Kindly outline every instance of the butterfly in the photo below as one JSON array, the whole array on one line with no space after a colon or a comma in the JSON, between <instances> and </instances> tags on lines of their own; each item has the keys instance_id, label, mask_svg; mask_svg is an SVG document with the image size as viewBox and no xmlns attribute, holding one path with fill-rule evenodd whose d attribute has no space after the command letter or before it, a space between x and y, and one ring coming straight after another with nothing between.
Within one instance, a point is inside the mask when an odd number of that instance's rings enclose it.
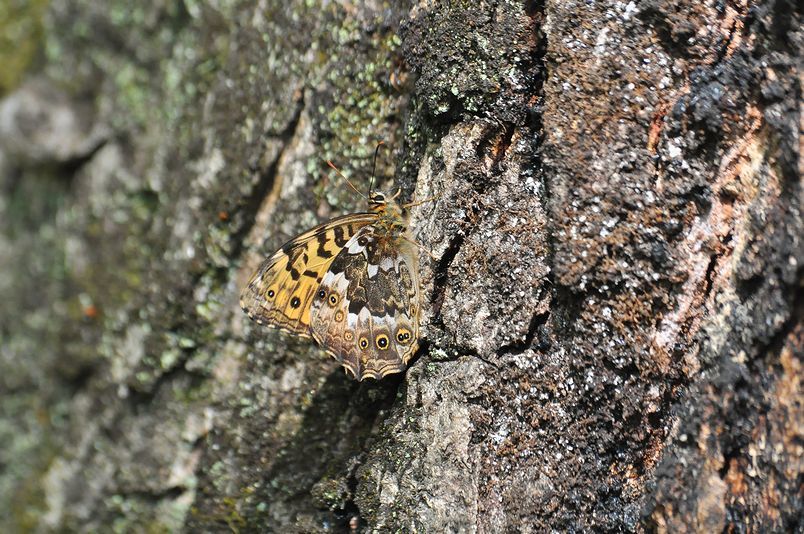
<instances>
[{"instance_id":1,"label":"butterfly","mask_svg":"<svg viewBox=\"0 0 804 534\"><path fill-rule=\"evenodd\" d=\"M261 264L241 293L240 305L251 319L306 338L311 337L331 355L358 381L368 377L376 379L403 371L418 348L420 305L420 291L418 273L418 249L407 228L401 206L395 202L399 192L392 197L375 190L368 195L368 211L341 216L313 228L290 240Z\"/></svg>"}]
</instances>

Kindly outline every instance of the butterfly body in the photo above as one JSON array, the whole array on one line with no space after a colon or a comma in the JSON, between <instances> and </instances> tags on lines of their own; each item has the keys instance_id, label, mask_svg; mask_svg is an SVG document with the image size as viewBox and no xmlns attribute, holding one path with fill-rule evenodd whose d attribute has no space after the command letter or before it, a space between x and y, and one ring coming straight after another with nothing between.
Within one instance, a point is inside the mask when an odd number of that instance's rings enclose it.
<instances>
[{"instance_id":1,"label":"butterfly body","mask_svg":"<svg viewBox=\"0 0 804 534\"><path fill-rule=\"evenodd\" d=\"M368 377L375 378L402 371L418 347L420 297L417 248L409 235L400 206L379 191L369 196L369 211L342 216L314 228L294 238L263 262L241 294L241 306L252 319L304 337L312 337L351 374L358 380Z\"/></svg>"}]
</instances>

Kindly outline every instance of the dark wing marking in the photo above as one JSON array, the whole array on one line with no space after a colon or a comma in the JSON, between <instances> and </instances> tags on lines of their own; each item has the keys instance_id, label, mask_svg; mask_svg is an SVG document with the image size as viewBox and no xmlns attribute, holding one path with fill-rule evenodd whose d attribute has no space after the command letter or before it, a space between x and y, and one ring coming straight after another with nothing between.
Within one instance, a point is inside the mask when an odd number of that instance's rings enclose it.
<instances>
[{"instance_id":1,"label":"dark wing marking","mask_svg":"<svg viewBox=\"0 0 804 534\"><path fill-rule=\"evenodd\" d=\"M249 317L261 324L268 324L305 337L310 337L310 318L309 309L318 286L329 265L342 249L336 244L347 236L351 237L362 228L377 220L376 213L360 213L347 215L333 219L306 232L289 241L262 263L241 293L240 304Z\"/></svg>"}]
</instances>

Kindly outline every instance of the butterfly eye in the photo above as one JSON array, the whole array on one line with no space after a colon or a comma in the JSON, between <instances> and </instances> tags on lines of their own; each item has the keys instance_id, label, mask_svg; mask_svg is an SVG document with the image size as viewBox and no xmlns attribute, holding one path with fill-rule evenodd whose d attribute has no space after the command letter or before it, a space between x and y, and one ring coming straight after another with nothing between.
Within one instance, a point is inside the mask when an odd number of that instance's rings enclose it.
<instances>
[{"instance_id":1,"label":"butterfly eye","mask_svg":"<svg viewBox=\"0 0 804 534\"><path fill-rule=\"evenodd\" d=\"M294 297L291 301L290 303L292 308L298 308L301 302L299 298L298 297Z\"/></svg>"},{"instance_id":2,"label":"butterfly eye","mask_svg":"<svg viewBox=\"0 0 804 534\"><path fill-rule=\"evenodd\" d=\"M396 336L397 340L400 344L405 344L409 341L411 336L410 331L405 328L400 328L398 331Z\"/></svg>"},{"instance_id":3,"label":"butterfly eye","mask_svg":"<svg viewBox=\"0 0 804 534\"><path fill-rule=\"evenodd\" d=\"M326 291L322 289L318 293L318 298L323 300L326 296Z\"/></svg>"},{"instance_id":4,"label":"butterfly eye","mask_svg":"<svg viewBox=\"0 0 804 534\"><path fill-rule=\"evenodd\" d=\"M387 348L389 343L389 337L384 334L382 334L376 337L376 344L379 349L383 350Z\"/></svg>"},{"instance_id":5,"label":"butterfly eye","mask_svg":"<svg viewBox=\"0 0 804 534\"><path fill-rule=\"evenodd\" d=\"M334 294L334 293L330 295L329 300L330 305L334 307L340 301L338 295Z\"/></svg>"},{"instance_id":6,"label":"butterfly eye","mask_svg":"<svg viewBox=\"0 0 804 534\"><path fill-rule=\"evenodd\" d=\"M343 319L343 312L340 310L339 310L335 313L334 318L336 322L341 322Z\"/></svg>"},{"instance_id":7,"label":"butterfly eye","mask_svg":"<svg viewBox=\"0 0 804 534\"><path fill-rule=\"evenodd\" d=\"M271 289L267 291L267 297L273 299L275 295L275 291L272 289Z\"/></svg>"},{"instance_id":8,"label":"butterfly eye","mask_svg":"<svg viewBox=\"0 0 804 534\"><path fill-rule=\"evenodd\" d=\"M359 341L359 347L364 350L368 347L369 342L368 341L365 337L361 337Z\"/></svg>"},{"instance_id":9,"label":"butterfly eye","mask_svg":"<svg viewBox=\"0 0 804 534\"><path fill-rule=\"evenodd\" d=\"M352 331L347 330L347 331L344 332L344 339L347 341L352 341L354 337L354 335Z\"/></svg>"}]
</instances>

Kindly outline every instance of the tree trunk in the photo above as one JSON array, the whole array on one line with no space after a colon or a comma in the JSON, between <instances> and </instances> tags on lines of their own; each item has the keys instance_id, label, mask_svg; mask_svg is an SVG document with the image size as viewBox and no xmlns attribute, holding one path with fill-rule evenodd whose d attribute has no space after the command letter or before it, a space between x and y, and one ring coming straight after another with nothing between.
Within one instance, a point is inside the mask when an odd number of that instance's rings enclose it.
<instances>
[{"instance_id":1,"label":"tree trunk","mask_svg":"<svg viewBox=\"0 0 804 534\"><path fill-rule=\"evenodd\" d=\"M41 53L0 104L0 531L8 531L479 532L522 531L790 531L801 528L804 415L800 382L803 342L800 88L801 12L793 2L380 2L303 1L144 3L53 0L31 37ZM292 236L332 216L366 209L363 202L326 167L333 160L362 191L369 187L374 147L380 139L389 147L377 159L377 186L424 202L411 210L410 227L422 244L423 346L405 374L357 383L311 342L252 324L238 307L238 293L263 258Z\"/></svg>"}]
</instances>

